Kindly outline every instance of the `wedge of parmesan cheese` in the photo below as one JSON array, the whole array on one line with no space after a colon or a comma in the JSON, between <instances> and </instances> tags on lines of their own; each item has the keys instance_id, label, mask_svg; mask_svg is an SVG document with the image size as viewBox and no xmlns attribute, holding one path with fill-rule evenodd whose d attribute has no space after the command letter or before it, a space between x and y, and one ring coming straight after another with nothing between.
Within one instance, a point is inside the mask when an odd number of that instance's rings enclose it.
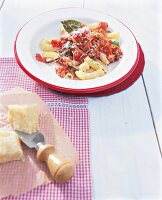
<instances>
[{"instance_id":1,"label":"wedge of parmesan cheese","mask_svg":"<svg viewBox=\"0 0 162 200\"><path fill-rule=\"evenodd\" d=\"M15 104L17 105L9 105L8 108L8 120L13 129L16 130L22 131L26 133L30 134L39 130L39 119L38 106L35 104L28 104L30 105L23 104L19 104L21 105Z\"/></svg>"},{"instance_id":2,"label":"wedge of parmesan cheese","mask_svg":"<svg viewBox=\"0 0 162 200\"><path fill-rule=\"evenodd\" d=\"M0 130L0 163L9 162L9 161L18 160L23 160L23 153L20 142L18 135L13 131L10 131Z\"/></svg>"}]
</instances>

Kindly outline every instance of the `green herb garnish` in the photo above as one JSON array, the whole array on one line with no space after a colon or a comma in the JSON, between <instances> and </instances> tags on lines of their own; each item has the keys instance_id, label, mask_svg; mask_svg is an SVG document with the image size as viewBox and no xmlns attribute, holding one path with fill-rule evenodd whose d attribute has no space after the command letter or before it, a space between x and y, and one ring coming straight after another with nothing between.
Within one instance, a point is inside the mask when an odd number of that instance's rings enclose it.
<instances>
[{"instance_id":1,"label":"green herb garnish","mask_svg":"<svg viewBox=\"0 0 162 200\"><path fill-rule=\"evenodd\" d=\"M69 33L73 31L78 29L79 27L80 29L80 26L82 23L78 21L74 20L64 20L66 21L61 21L61 23L62 23L65 30Z\"/></svg>"}]
</instances>

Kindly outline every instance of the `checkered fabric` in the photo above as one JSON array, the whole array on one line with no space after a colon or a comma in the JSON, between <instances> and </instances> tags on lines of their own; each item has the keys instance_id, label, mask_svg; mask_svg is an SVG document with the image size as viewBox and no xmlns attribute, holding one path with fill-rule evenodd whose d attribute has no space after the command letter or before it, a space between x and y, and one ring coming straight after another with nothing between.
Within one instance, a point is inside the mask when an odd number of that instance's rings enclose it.
<instances>
[{"instance_id":1,"label":"checkered fabric","mask_svg":"<svg viewBox=\"0 0 162 200\"><path fill-rule=\"evenodd\" d=\"M46 88L42 86L35 82L26 75L18 66L14 58L0 58L0 90L1 92L12 88L18 86L36 93L45 101L56 118L60 124L68 134L78 153L79 159L79 163L76 168L75 175L70 182L65 184L51 183L47 185L42 185L16 197L6 197L2 200L65 200L88 200L92 199L92 195L90 167L90 143L89 124L88 105L88 101L87 97L83 97L68 95L63 94Z\"/></svg>"}]
</instances>

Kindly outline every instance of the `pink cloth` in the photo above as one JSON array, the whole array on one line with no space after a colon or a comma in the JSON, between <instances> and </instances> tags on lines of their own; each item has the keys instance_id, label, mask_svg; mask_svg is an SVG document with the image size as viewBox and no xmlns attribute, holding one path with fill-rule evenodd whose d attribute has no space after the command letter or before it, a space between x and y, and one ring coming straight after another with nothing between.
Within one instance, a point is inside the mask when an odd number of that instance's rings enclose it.
<instances>
[{"instance_id":1,"label":"pink cloth","mask_svg":"<svg viewBox=\"0 0 162 200\"><path fill-rule=\"evenodd\" d=\"M2 199L9 200L33 200L31 199L38 200L52 199L57 200L88 200L92 199L91 188L90 160L90 146L88 114L88 101L86 97L81 97L66 95L60 93L43 87L32 80L18 67L14 58L0 58L0 92L5 91L17 86L21 87L25 89L36 93L45 101L56 118L65 131L68 135L70 139L78 153L79 159L79 163L76 168L75 175L69 183L64 184L52 183L40 186L24 194L22 194L16 197L7 197ZM22 179L13 186L21 184L21 181L29 181L27 180L23 180L23 173L22 175ZM1 173L1 164L0 166L0 175Z\"/></svg>"}]
</instances>

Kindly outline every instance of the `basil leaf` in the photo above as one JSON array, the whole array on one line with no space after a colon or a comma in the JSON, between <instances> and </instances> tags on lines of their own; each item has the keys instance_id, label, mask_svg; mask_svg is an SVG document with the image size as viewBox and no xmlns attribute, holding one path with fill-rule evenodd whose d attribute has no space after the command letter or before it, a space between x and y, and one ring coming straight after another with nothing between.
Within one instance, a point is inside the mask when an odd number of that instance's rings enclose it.
<instances>
[{"instance_id":1,"label":"basil leaf","mask_svg":"<svg viewBox=\"0 0 162 200\"><path fill-rule=\"evenodd\" d=\"M120 45L118 40L116 40L111 43L114 45L119 46Z\"/></svg>"},{"instance_id":2,"label":"basil leaf","mask_svg":"<svg viewBox=\"0 0 162 200\"><path fill-rule=\"evenodd\" d=\"M95 56L92 58L95 62L97 60L96 56Z\"/></svg>"},{"instance_id":3,"label":"basil leaf","mask_svg":"<svg viewBox=\"0 0 162 200\"><path fill-rule=\"evenodd\" d=\"M74 20L64 20L66 21L61 21L62 24L65 30L70 33L71 32L74 30L78 30L76 29L80 28L81 22Z\"/></svg>"}]
</instances>

